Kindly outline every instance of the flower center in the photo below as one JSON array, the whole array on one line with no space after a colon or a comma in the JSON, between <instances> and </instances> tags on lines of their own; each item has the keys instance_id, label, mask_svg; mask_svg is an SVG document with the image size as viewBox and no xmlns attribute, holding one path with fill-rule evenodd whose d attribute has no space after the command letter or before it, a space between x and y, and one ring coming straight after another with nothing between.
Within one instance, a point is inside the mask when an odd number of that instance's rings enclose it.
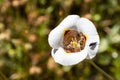
<instances>
[{"instance_id":1,"label":"flower center","mask_svg":"<svg viewBox=\"0 0 120 80\"><path fill-rule=\"evenodd\" d=\"M86 38L81 31L79 34L76 30L67 30L66 32L65 30L63 41L63 46L64 50L68 53L75 52L79 52L84 49L86 40Z\"/></svg>"}]
</instances>

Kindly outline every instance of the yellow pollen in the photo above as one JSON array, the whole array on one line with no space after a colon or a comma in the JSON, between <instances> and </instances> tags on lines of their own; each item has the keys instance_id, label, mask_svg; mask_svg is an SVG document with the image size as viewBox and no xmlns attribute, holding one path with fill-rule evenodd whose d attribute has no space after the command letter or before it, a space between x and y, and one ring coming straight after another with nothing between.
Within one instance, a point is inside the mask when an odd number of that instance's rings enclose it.
<instances>
[{"instance_id":1,"label":"yellow pollen","mask_svg":"<svg viewBox=\"0 0 120 80\"><path fill-rule=\"evenodd\" d=\"M75 40L74 42L73 40L72 45L74 48L77 47L77 43L78 44Z\"/></svg>"}]
</instances>

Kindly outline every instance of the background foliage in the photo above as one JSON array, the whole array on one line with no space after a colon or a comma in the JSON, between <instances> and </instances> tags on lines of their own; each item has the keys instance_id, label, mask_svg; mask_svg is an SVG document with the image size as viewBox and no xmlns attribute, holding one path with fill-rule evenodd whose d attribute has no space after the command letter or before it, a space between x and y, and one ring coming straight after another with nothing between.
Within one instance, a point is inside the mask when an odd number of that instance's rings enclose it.
<instances>
[{"instance_id":1,"label":"background foliage","mask_svg":"<svg viewBox=\"0 0 120 80\"><path fill-rule=\"evenodd\" d=\"M97 28L101 41L100 48L96 57L93 59L95 63L114 78L117 80L120 80L120 0L51 0L0 0L0 71L10 80L45 80L49 79L50 80L108 80L105 76L98 71L86 60L74 66L69 67L65 67L58 64L54 63L53 59L50 54L51 50L50 46L48 44L48 36L49 32L59 24L62 19L68 15L72 14L76 14L82 16L80 17L85 17L93 21Z\"/></svg>"}]
</instances>

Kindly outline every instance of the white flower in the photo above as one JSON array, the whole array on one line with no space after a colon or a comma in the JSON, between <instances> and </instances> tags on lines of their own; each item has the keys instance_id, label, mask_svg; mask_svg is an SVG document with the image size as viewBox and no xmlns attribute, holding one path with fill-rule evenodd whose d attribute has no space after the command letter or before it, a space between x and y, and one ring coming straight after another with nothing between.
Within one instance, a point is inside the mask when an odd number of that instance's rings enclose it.
<instances>
[{"instance_id":1,"label":"white flower","mask_svg":"<svg viewBox=\"0 0 120 80\"><path fill-rule=\"evenodd\" d=\"M54 29L50 32L48 39L48 41L51 47L53 48L51 53L53 58L54 58L55 62L59 63L60 64L65 66L74 65L84 60L85 59L92 59L96 54L98 50L99 44L99 36L95 27L93 23L87 19L85 18L81 18L77 15L70 15L68 16Z\"/></svg>"}]
</instances>

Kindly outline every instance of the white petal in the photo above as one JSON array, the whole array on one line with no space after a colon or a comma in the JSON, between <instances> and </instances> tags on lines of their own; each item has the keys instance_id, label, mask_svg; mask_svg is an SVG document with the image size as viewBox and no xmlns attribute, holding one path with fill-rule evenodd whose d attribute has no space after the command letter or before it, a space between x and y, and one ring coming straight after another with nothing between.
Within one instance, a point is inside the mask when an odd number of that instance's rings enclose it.
<instances>
[{"instance_id":1,"label":"white petal","mask_svg":"<svg viewBox=\"0 0 120 80\"><path fill-rule=\"evenodd\" d=\"M98 34L96 30L95 25L89 20L85 18L80 18L77 22L76 24L78 32L81 32L88 35L88 36L93 35L94 35Z\"/></svg>"},{"instance_id":2,"label":"white petal","mask_svg":"<svg viewBox=\"0 0 120 80\"><path fill-rule=\"evenodd\" d=\"M74 27L76 22L78 22L76 21L80 19L81 18L77 15L70 15L66 17L56 28L51 31L49 35L48 40L49 43L52 48L58 48L59 47L62 40L64 31L67 29L72 28L76 28Z\"/></svg>"},{"instance_id":3,"label":"white petal","mask_svg":"<svg viewBox=\"0 0 120 80\"><path fill-rule=\"evenodd\" d=\"M75 26L76 22L81 18L77 15L70 15L66 17L57 27L60 27L60 29L71 28L75 28Z\"/></svg>"},{"instance_id":4,"label":"white petal","mask_svg":"<svg viewBox=\"0 0 120 80\"><path fill-rule=\"evenodd\" d=\"M49 45L53 48L58 48L60 45L62 38L62 31L58 31L58 29L56 28L50 32L48 38Z\"/></svg>"},{"instance_id":5,"label":"white petal","mask_svg":"<svg viewBox=\"0 0 120 80\"><path fill-rule=\"evenodd\" d=\"M98 35L92 35L94 36L89 36L87 42L86 41L86 46L89 46L88 51L87 59L93 59L91 58L95 57L96 54L98 50L100 42L99 37Z\"/></svg>"},{"instance_id":6,"label":"white petal","mask_svg":"<svg viewBox=\"0 0 120 80\"><path fill-rule=\"evenodd\" d=\"M95 57L99 47L99 45L97 44L95 49L94 50L88 49L88 53L89 52L86 58L87 59L91 59Z\"/></svg>"},{"instance_id":7,"label":"white petal","mask_svg":"<svg viewBox=\"0 0 120 80\"><path fill-rule=\"evenodd\" d=\"M87 48L81 51L82 52L71 53L67 53L63 50L64 49L60 47L58 50L54 49L52 51L52 55L55 61L56 62L62 65L67 66L74 65L82 61L87 57L87 52L88 54ZM54 50L55 50L55 51L54 52Z\"/></svg>"}]
</instances>

